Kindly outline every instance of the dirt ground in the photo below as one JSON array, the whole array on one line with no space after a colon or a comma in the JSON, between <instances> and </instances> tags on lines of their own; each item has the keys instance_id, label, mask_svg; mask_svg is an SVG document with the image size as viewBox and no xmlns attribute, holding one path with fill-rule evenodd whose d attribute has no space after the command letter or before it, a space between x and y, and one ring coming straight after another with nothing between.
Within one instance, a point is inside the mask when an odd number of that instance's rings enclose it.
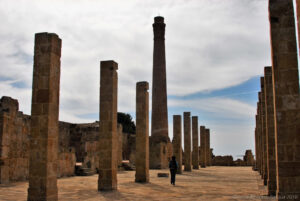
<instances>
[{"instance_id":1,"label":"dirt ground","mask_svg":"<svg viewBox=\"0 0 300 201\"><path fill-rule=\"evenodd\" d=\"M78 176L58 179L59 201L73 201L78 200L83 201L120 200L124 201L143 200L202 200L206 201L215 200L275 200L265 197L267 192L265 187L257 172L253 171L250 167L209 167L184 173L176 176L176 186L170 185L170 178L157 177L157 172L168 172L168 170L150 170L150 183L142 184L134 182L135 171L122 171L118 172L118 190L110 192L97 192L97 175L81 177ZM28 182L17 182L8 185L0 184L0 201L27 201L27 195Z\"/></svg>"}]
</instances>

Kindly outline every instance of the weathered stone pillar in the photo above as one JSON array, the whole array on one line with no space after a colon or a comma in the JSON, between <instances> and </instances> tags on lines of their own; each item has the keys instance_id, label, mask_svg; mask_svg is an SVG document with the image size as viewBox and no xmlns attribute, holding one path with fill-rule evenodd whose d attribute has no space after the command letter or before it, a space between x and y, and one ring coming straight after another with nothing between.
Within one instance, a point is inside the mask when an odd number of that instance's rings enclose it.
<instances>
[{"instance_id":1,"label":"weathered stone pillar","mask_svg":"<svg viewBox=\"0 0 300 201\"><path fill-rule=\"evenodd\" d=\"M298 61L294 16L293 0L269 0L270 33L271 39L273 87L274 104L275 136L276 159L277 171L277 191L278 199L285 199L293 197L295 200L300 198L300 124L300 109L299 86Z\"/></svg>"},{"instance_id":2,"label":"weathered stone pillar","mask_svg":"<svg viewBox=\"0 0 300 201\"><path fill-rule=\"evenodd\" d=\"M265 67L264 72L264 80L265 98L265 102L266 114L265 118L266 122L266 130L267 152L267 160L268 174L267 176L268 194L273 196L276 195L276 163L275 146L275 142L274 121L274 112L273 95L272 74L272 67Z\"/></svg>"},{"instance_id":3,"label":"weathered stone pillar","mask_svg":"<svg viewBox=\"0 0 300 201\"><path fill-rule=\"evenodd\" d=\"M57 184L57 167L58 145L58 128L59 106L60 69L61 46L62 44L61 40L56 34L50 33L37 33L35 36L34 59L32 94L31 123L30 148L29 167L29 178L28 201L45 200L53 201L58 199Z\"/></svg>"},{"instance_id":4,"label":"weathered stone pillar","mask_svg":"<svg viewBox=\"0 0 300 201\"><path fill-rule=\"evenodd\" d=\"M210 147L210 129L205 129L206 137L206 166L211 166L210 160L211 162Z\"/></svg>"},{"instance_id":5,"label":"weathered stone pillar","mask_svg":"<svg viewBox=\"0 0 300 201\"><path fill-rule=\"evenodd\" d=\"M197 116L193 116L192 119L192 137L193 141L192 139L193 146L192 157L192 161L193 169L199 169L199 157L198 140L198 118Z\"/></svg>"},{"instance_id":6,"label":"weathered stone pillar","mask_svg":"<svg viewBox=\"0 0 300 201\"><path fill-rule=\"evenodd\" d=\"M172 140L173 148L173 154L176 158L178 164L178 168L177 172L178 174L182 174L182 130L181 115L173 115L173 142Z\"/></svg>"},{"instance_id":7,"label":"weathered stone pillar","mask_svg":"<svg viewBox=\"0 0 300 201\"><path fill-rule=\"evenodd\" d=\"M148 93L149 86L148 82L138 82L136 86L136 156L135 160L136 170L135 181L138 182L149 182L149 91Z\"/></svg>"},{"instance_id":8,"label":"weathered stone pillar","mask_svg":"<svg viewBox=\"0 0 300 201\"><path fill-rule=\"evenodd\" d=\"M260 173L262 180L264 177L264 148L263 150L264 145L262 129L262 119L261 112L262 114L261 103L261 99L262 97L261 92L258 92L258 99L259 97L258 106L258 114L259 124L258 122L259 127L258 130L259 128L260 140L260 157L261 155L260 160L260 164L261 170L260 168Z\"/></svg>"},{"instance_id":9,"label":"weathered stone pillar","mask_svg":"<svg viewBox=\"0 0 300 201\"><path fill-rule=\"evenodd\" d=\"M256 172L258 169L258 165L257 161L259 160L257 160L258 154L258 140L257 129L255 126L254 138L255 136L255 163L253 168ZM256 117L257 119L257 114Z\"/></svg>"},{"instance_id":10,"label":"weathered stone pillar","mask_svg":"<svg viewBox=\"0 0 300 201\"><path fill-rule=\"evenodd\" d=\"M192 171L191 164L191 123L190 112L184 112L184 171Z\"/></svg>"},{"instance_id":11,"label":"weathered stone pillar","mask_svg":"<svg viewBox=\"0 0 300 201\"><path fill-rule=\"evenodd\" d=\"M300 26L299 28L300 24L300 0L296 0L296 10L297 18L298 32L298 45L300 50L300 42L299 44L300 38L300 34L299 36L300 32Z\"/></svg>"},{"instance_id":12,"label":"weathered stone pillar","mask_svg":"<svg viewBox=\"0 0 300 201\"><path fill-rule=\"evenodd\" d=\"M200 126L200 138L201 156L200 154L201 160L201 165L200 163L201 168L205 168L206 166L207 161L206 156L206 149L207 151L206 144L206 131L205 126Z\"/></svg>"},{"instance_id":13,"label":"weathered stone pillar","mask_svg":"<svg viewBox=\"0 0 300 201\"><path fill-rule=\"evenodd\" d=\"M259 121L260 123L259 119L259 115L257 111L256 120L256 125L255 132L257 139L256 145L257 149L255 150L257 150L256 155L256 166L259 173L261 173L261 149L260 145L261 143L260 134L259 130L260 132ZM258 107L257 110L258 112Z\"/></svg>"},{"instance_id":14,"label":"weathered stone pillar","mask_svg":"<svg viewBox=\"0 0 300 201\"><path fill-rule=\"evenodd\" d=\"M118 166L121 166L122 165L123 157L122 150L123 152L123 131L122 131L123 129L122 124L117 124L117 128L118 132L117 130L118 140L118 150L117 154L118 162Z\"/></svg>"},{"instance_id":15,"label":"weathered stone pillar","mask_svg":"<svg viewBox=\"0 0 300 201\"><path fill-rule=\"evenodd\" d=\"M267 185L268 170L267 165L267 146L266 129L266 120L265 116L266 112L265 107L265 98L264 81L264 77L262 77L260 78L261 88L261 121L262 129L263 149L263 179L264 185Z\"/></svg>"},{"instance_id":16,"label":"weathered stone pillar","mask_svg":"<svg viewBox=\"0 0 300 201\"><path fill-rule=\"evenodd\" d=\"M167 153L171 150L167 150L170 144L170 140L168 134L168 119L167 96L166 67L165 50L165 27L164 18L160 16L154 18L153 30L154 36L153 66L152 98L152 114L151 127L150 150L150 167L159 169L168 168L168 157Z\"/></svg>"},{"instance_id":17,"label":"weathered stone pillar","mask_svg":"<svg viewBox=\"0 0 300 201\"><path fill-rule=\"evenodd\" d=\"M118 65L115 61L101 61L100 74L100 117L99 140L99 170L98 187L98 191L114 190L117 189L117 147L118 142L117 131L117 101L118 81L118 77L117 73Z\"/></svg>"}]
</instances>

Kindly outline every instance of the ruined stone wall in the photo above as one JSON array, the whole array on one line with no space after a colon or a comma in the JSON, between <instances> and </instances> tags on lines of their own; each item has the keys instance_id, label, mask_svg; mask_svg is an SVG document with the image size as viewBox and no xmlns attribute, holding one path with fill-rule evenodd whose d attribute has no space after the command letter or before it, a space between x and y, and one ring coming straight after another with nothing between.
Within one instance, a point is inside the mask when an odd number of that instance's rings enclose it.
<instances>
[{"instance_id":1,"label":"ruined stone wall","mask_svg":"<svg viewBox=\"0 0 300 201\"><path fill-rule=\"evenodd\" d=\"M11 181L23 181L28 179L29 138L30 134L30 126L31 116L24 114L18 110L19 106L18 101L9 97L2 97L0 101L0 183L7 183ZM91 168L94 172L98 169L99 165L98 141L99 137L99 122L80 124L75 124L59 121L58 150L58 167L57 176L60 177L71 176L75 175L75 166L76 162L82 162L83 167ZM123 144L119 149L123 149L117 153L119 160L124 159L130 159L134 164L135 150L135 135L124 133L120 130L117 135L123 138L119 137L119 142Z\"/></svg>"},{"instance_id":2,"label":"ruined stone wall","mask_svg":"<svg viewBox=\"0 0 300 201\"><path fill-rule=\"evenodd\" d=\"M234 166L234 164L233 157L231 156L215 156L212 160L212 165L215 166Z\"/></svg>"}]
</instances>

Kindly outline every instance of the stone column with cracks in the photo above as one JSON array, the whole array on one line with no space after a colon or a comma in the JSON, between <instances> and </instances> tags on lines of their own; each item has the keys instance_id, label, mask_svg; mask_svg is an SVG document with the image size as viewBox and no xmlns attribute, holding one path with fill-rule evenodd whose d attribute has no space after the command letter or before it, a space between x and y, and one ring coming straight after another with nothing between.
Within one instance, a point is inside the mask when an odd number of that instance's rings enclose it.
<instances>
[{"instance_id":1,"label":"stone column with cracks","mask_svg":"<svg viewBox=\"0 0 300 201\"><path fill-rule=\"evenodd\" d=\"M118 65L116 62L109 60L111 61L101 61L100 74L100 116L99 139L99 168L98 187L98 191L102 191L117 190L117 166L118 160L117 156L118 148L117 123L117 102L118 80L118 75L117 73Z\"/></svg>"},{"instance_id":2,"label":"stone column with cracks","mask_svg":"<svg viewBox=\"0 0 300 201\"><path fill-rule=\"evenodd\" d=\"M193 169L199 169L199 156L198 139L198 134L199 136L198 127L198 118L197 116L193 116L192 119L192 142L193 146L192 157L192 161Z\"/></svg>"},{"instance_id":3,"label":"stone column with cracks","mask_svg":"<svg viewBox=\"0 0 300 201\"><path fill-rule=\"evenodd\" d=\"M184 171L192 171L191 164L191 121L190 112L184 112Z\"/></svg>"},{"instance_id":4,"label":"stone column with cracks","mask_svg":"<svg viewBox=\"0 0 300 201\"><path fill-rule=\"evenodd\" d=\"M181 115L173 115L173 142L172 140L173 147L173 155L175 156L178 163L178 168L177 172L178 174L182 174L182 124Z\"/></svg>"},{"instance_id":5,"label":"stone column with cracks","mask_svg":"<svg viewBox=\"0 0 300 201\"><path fill-rule=\"evenodd\" d=\"M200 141L201 153L200 158L201 156L201 165L200 163L201 168L205 168L207 163L206 160L207 162L206 155L206 131L205 126L200 126Z\"/></svg>"},{"instance_id":6,"label":"stone column with cracks","mask_svg":"<svg viewBox=\"0 0 300 201\"><path fill-rule=\"evenodd\" d=\"M29 201L43 200L52 201L58 200L57 179L57 167L58 145L58 132L59 102L60 76L60 62L62 41L55 33L37 33L35 36L34 59L32 94L31 123L29 167L29 177L28 200Z\"/></svg>"},{"instance_id":7,"label":"stone column with cracks","mask_svg":"<svg viewBox=\"0 0 300 201\"><path fill-rule=\"evenodd\" d=\"M275 141L274 120L274 112L273 95L272 74L272 67L265 67L264 72L264 76L265 102L266 114L265 118L266 122L266 131L267 153L267 161L268 173L267 177L268 195L272 195L272 196L276 195L276 166L275 145Z\"/></svg>"},{"instance_id":8,"label":"stone column with cracks","mask_svg":"<svg viewBox=\"0 0 300 201\"><path fill-rule=\"evenodd\" d=\"M148 82L138 82L136 86L136 155L135 162L136 170L135 181L138 182L149 182L149 91L148 93L149 86Z\"/></svg>"},{"instance_id":9,"label":"stone column with cracks","mask_svg":"<svg viewBox=\"0 0 300 201\"><path fill-rule=\"evenodd\" d=\"M276 162L277 168L277 195L279 200L288 199L300 199L300 125L300 108L299 85L298 58L296 36L295 20L294 15L293 0L269 0L269 9L270 31L272 63L274 109Z\"/></svg>"}]
</instances>

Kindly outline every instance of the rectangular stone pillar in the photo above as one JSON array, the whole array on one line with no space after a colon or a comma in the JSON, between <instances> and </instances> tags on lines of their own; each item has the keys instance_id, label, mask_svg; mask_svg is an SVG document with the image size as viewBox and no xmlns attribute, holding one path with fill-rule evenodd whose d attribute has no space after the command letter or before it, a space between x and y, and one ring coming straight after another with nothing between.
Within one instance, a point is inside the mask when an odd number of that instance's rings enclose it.
<instances>
[{"instance_id":1,"label":"rectangular stone pillar","mask_svg":"<svg viewBox=\"0 0 300 201\"><path fill-rule=\"evenodd\" d=\"M205 126L200 126L200 138L201 156L200 154L201 161L200 159L201 163L200 164L201 168L205 168L206 166L207 161L206 158L206 131Z\"/></svg>"},{"instance_id":2,"label":"rectangular stone pillar","mask_svg":"<svg viewBox=\"0 0 300 201\"><path fill-rule=\"evenodd\" d=\"M173 115L173 139L172 143L173 145L173 154L176 158L177 164L178 162L178 167L177 172L178 174L182 174L182 128L181 115Z\"/></svg>"},{"instance_id":3,"label":"rectangular stone pillar","mask_svg":"<svg viewBox=\"0 0 300 201\"><path fill-rule=\"evenodd\" d=\"M211 161L210 150L210 129L205 129L206 137L206 166L211 166L210 161Z\"/></svg>"},{"instance_id":4,"label":"rectangular stone pillar","mask_svg":"<svg viewBox=\"0 0 300 201\"><path fill-rule=\"evenodd\" d=\"M135 181L138 182L149 182L149 91L148 93L149 86L148 82L138 82L136 86L136 155L135 162L136 170Z\"/></svg>"},{"instance_id":5,"label":"rectangular stone pillar","mask_svg":"<svg viewBox=\"0 0 300 201\"><path fill-rule=\"evenodd\" d=\"M198 141L198 118L197 116L193 116L192 119L192 140L193 138L192 142L193 144L192 161L193 169L199 169L199 158Z\"/></svg>"},{"instance_id":6,"label":"rectangular stone pillar","mask_svg":"<svg viewBox=\"0 0 300 201\"><path fill-rule=\"evenodd\" d=\"M265 98L264 81L264 77L262 77L260 78L261 88L261 122L262 128L261 126L262 131L263 147L263 181L264 185L267 185L268 170L267 165L267 146L266 129L266 120L265 116L266 112L265 107Z\"/></svg>"},{"instance_id":7,"label":"rectangular stone pillar","mask_svg":"<svg viewBox=\"0 0 300 201\"><path fill-rule=\"evenodd\" d=\"M99 139L99 170L98 187L98 191L102 191L113 190L117 189L117 145L118 141L117 134L117 101L118 79L117 71L118 67L117 63L113 61L101 61L100 78L100 116Z\"/></svg>"},{"instance_id":8,"label":"rectangular stone pillar","mask_svg":"<svg viewBox=\"0 0 300 201\"><path fill-rule=\"evenodd\" d=\"M185 159L184 167L184 171L192 171L191 164L191 123L190 112L184 112L184 161Z\"/></svg>"},{"instance_id":9,"label":"rectangular stone pillar","mask_svg":"<svg viewBox=\"0 0 300 201\"><path fill-rule=\"evenodd\" d=\"M117 124L117 128L118 132L117 130L118 140L118 149L117 156L118 162L118 166L121 166L122 165L123 157L123 131L122 131L123 129L122 124Z\"/></svg>"},{"instance_id":10,"label":"rectangular stone pillar","mask_svg":"<svg viewBox=\"0 0 300 201\"><path fill-rule=\"evenodd\" d=\"M265 97L265 102L266 114L265 118L266 122L266 131L267 153L267 161L268 173L267 177L268 195L272 195L272 196L276 195L276 164L275 145L275 141L274 120L274 112L273 95L272 74L272 67L265 67L264 72L264 77L265 77L264 81Z\"/></svg>"},{"instance_id":11,"label":"rectangular stone pillar","mask_svg":"<svg viewBox=\"0 0 300 201\"><path fill-rule=\"evenodd\" d=\"M261 170L260 168L260 173L262 180L264 177L264 150L263 146L264 148L264 143L263 139L264 141L262 130L262 119L261 112L262 114L261 104L262 106L261 102L262 96L260 91L258 94L259 99L258 106L258 115L259 122L258 124L259 126L258 130L259 128L260 140L260 157L261 155L260 160L260 164Z\"/></svg>"},{"instance_id":12,"label":"rectangular stone pillar","mask_svg":"<svg viewBox=\"0 0 300 201\"><path fill-rule=\"evenodd\" d=\"M58 199L57 184L57 167L58 145L58 128L59 106L60 71L60 67L61 47L62 43L60 38L56 34L50 33L38 33L35 35L34 58L32 94L31 121L30 148L29 159L29 178L28 201L45 200L53 201Z\"/></svg>"},{"instance_id":13,"label":"rectangular stone pillar","mask_svg":"<svg viewBox=\"0 0 300 201\"><path fill-rule=\"evenodd\" d=\"M300 198L300 114L299 81L296 35L293 2L293 0L269 0L269 10L272 62L273 87L274 105L275 139L277 174L277 191L278 199L285 199L293 197L295 200Z\"/></svg>"},{"instance_id":14,"label":"rectangular stone pillar","mask_svg":"<svg viewBox=\"0 0 300 201\"><path fill-rule=\"evenodd\" d=\"M260 174L261 170L261 150L260 146L261 142L259 128L259 115L257 112L256 119L256 124L255 133L257 137L256 148L257 146L256 159L256 164L257 170ZM257 109L258 111L258 108Z\"/></svg>"}]
</instances>

